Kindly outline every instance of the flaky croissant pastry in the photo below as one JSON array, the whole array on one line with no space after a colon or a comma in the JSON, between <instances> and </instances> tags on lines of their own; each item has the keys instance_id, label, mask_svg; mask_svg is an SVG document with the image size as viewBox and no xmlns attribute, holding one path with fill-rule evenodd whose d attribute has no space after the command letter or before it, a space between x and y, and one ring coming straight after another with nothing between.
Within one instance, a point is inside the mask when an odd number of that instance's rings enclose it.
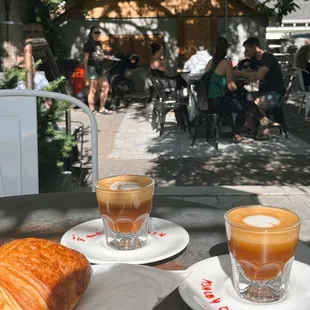
<instances>
[{"instance_id":1,"label":"flaky croissant pastry","mask_svg":"<svg viewBox=\"0 0 310 310\"><path fill-rule=\"evenodd\" d=\"M0 310L70 310L74 308L85 291L90 281L91 271L90 265L86 258L81 254L56 243L41 239L27 238L13 241L0 247Z\"/></svg>"}]
</instances>

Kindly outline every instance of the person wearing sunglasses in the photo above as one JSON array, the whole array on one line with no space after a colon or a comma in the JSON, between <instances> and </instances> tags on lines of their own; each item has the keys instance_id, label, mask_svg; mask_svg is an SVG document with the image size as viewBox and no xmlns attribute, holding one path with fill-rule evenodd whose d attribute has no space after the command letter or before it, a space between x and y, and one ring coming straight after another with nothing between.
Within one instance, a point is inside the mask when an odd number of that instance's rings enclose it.
<instances>
[{"instance_id":1,"label":"person wearing sunglasses","mask_svg":"<svg viewBox=\"0 0 310 310\"><path fill-rule=\"evenodd\" d=\"M109 115L113 112L105 108L105 105L108 97L109 91L109 85L105 70L103 65L103 61L107 59L111 60L112 57L105 54L100 41L99 40L101 32L99 26L92 26L89 34L88 39L83 48L84 58L84 76L86 81L89 81L89 85L88 104L91 111L96 115ZM100 90L100 107L98 113L95 109L95 101L96 93L99 88Z\"/></svg>"}]
</instances>

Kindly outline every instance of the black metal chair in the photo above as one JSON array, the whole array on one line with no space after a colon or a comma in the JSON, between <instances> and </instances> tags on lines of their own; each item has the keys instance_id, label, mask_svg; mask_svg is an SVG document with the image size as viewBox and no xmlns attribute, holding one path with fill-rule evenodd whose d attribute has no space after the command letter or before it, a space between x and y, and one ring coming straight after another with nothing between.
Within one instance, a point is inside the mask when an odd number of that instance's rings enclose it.
<instances>
[{"instance_id":1,"label":"black metal chair","mask_svg":"<svg viewBox=\"0 0 310 310\"><path fill-rule=\"evenodd\" d=\"M152 81L153 88L157 96L157 98L154 103L153 111L152 116L152 125L153 129L159 130L160 136L162 136L164 129L166 118L167 112L174 111L178 126L184 131L188 130L191 137L191 130L189 124L188 114L187 107L187 103L181 101L178 97L175 92L170 89L166 90L162 84L159 78L154 75L149 69L146 74Z\"/></svg>"},{"instance_id":2,"label":"black metal chair","mask_svg":"<svg viewBox=\"0 0 310 310\"><path fill-rule=\"evenodd\" d=\"M287 101L289 97L296 75L292 74L284 78L285 90L281 96L279 100L278 105L272 109L268 110L266 113L267 117L273 116L274 121L280 124L279 128L280 134L284 133L286 139L288 138L287 127L286 119L284 111L284 105Z\"/></svg>"},{"instance_id":3,"label":"black metal chair","mask_svg":"<svg viewBox=\"0 0 310 310\"><path fill-rule=\"evenodd\" d=\"M233 127L233 119L232 114L226 115L225 113L211 114L209 110L208 103L208 91L211 84L215 85L221 90L222 88L218 84L211 82L206 82L204 79L196 81L191 81L189 84L189 88L190 94L194 101L197 111L195 130L191 145L194 146L196 140L198 136L198 131L202 124L206 124L206 138L208 142L210 138L211 133L215 140L215 149L218 150L219 139L222 122L225 119L232 129ZM216 99L219 103L225 98L223 93L222 96Z\"/></svg>"}]
</instances>

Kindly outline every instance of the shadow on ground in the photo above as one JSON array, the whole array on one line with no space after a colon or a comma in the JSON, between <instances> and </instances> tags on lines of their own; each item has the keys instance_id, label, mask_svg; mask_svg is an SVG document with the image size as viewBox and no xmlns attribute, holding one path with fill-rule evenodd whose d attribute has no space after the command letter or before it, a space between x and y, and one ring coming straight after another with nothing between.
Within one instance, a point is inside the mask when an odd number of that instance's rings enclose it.
<instances>
[{"instance_id":1,"label":"shadow on ground","mask_svg":"<svg viewBox=\"0 0 310 310\"><path fill-rule=\"evenodd\" d=\"M212 157L207 159L203 158L189 158L169 159L160 156L152 161L153 165L147 174L156 179L158 185L162 185L167 184L175 186L192 186L215 185L306 185L310 185L310 180L309 176L310 168L310 158L304 156L266 157L268 156L260 157L220 158Z\"/></svg>"}]
</instances>

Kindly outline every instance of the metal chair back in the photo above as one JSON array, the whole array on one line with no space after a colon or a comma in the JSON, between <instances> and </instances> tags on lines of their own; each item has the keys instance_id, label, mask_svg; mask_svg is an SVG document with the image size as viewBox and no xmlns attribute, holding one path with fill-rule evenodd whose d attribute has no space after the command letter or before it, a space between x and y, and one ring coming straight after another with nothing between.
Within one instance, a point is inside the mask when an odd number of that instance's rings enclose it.
<instances>
[{"instance_id":1,"label":"metal chair back","mask_svg":"<svg viewBox=\"0 0 310 310\"><path fill-rule=\"evenodd\" d=\"M97 123L93 114L87 106L79 100L70 96L53 92L29 90L0 90L0 114L2 130L8 134L0 136L1 149L0 164L0 196L7 196L31 194L36 194L39 190L37 140L37 128L36 97L50 98L69 102L71 105L80 107L88 116L90 120L91 128L92 164L92 190L95 191L95 185L98 179L98 136Z\"/></svg>"}]
</instances>

